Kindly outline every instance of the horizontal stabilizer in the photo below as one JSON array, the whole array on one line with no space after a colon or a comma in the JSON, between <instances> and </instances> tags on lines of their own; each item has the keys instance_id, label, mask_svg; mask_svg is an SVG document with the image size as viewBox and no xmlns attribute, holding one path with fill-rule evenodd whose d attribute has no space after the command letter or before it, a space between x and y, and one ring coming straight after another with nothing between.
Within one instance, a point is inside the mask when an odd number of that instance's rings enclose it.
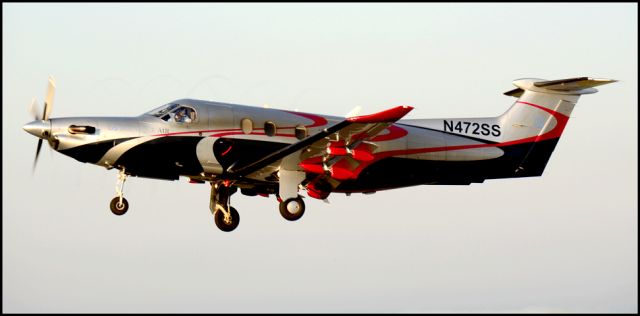
<instances>
[{"instance_id":1,"label":"horizontal stabilizer","mask_svg":"<svg viewBox=\"0 0 640 316\"><path fill-rule=\"evenodd\" d=\"M518 98L524 93L524 90L520 88L516 88L516 89L511 90L504 93L504 95L508 96L512 96Z\"/></svg>"},{"instance_id":2,"label":"horizontal stabilizer","mask_svg":"<svg viewBox=\"0 0 640 316\"><path fill-rule=\"evenodd\" d=\"M537 87L553 90L568 91L579 90L596 87L597 86L606 84L616 82L616 80L608 79L598 79L587 77L581 77L579 78L575 78L556 80L536 82L533 84Z\"/></svg>"},{"instance_id":3,"label":"horizontal stabilizer","mask_svg":"<svg viewBox=\"0 0 640 316\"><path fill-rule=\"evenodd\" d=\"M617 80L607 79L599 79L587 77L577 77L579 78L574 78L555 80L550 80L530 78L526 78L515 80L513 83L517 88L504 93L504 95L511 96L519 98L523 95L525 91L533 91L542 93L561 94L567 94L578 95L594 93L598 91L594 87L615 82Z\"/></svg>"}]
</instances>

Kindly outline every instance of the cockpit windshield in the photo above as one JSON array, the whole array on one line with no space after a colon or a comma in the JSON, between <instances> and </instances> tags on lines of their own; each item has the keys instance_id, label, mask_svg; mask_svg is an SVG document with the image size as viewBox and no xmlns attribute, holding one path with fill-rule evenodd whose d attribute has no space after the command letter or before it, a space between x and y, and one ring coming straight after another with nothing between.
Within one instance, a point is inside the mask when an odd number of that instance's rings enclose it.
<instances>
[{"instance_id":1,"label":"cockpit windshield","mask_svg":"<svg viewBox=\"0 0 640 316\"><path fill-rule=\"evenodd\" d=\"M196 112L194 108L190 106L177 104L178 103L169 103L146 113L147 114L157 117L163 120L168 122L185 123L190 123L196 120Z\"/></svg>"},{"instance_id":2,"label":"cockpit windshield","mask_svg":"<svg viewBox=\"0 0 640 316\"><path fill-rule=\"evenodd\" d=\"M180 105L175 103L174 103L170 103L159 107L153 110L146 113L157 117L161 117L166 114L170 112Z\"/></svg>"}]
</instances>

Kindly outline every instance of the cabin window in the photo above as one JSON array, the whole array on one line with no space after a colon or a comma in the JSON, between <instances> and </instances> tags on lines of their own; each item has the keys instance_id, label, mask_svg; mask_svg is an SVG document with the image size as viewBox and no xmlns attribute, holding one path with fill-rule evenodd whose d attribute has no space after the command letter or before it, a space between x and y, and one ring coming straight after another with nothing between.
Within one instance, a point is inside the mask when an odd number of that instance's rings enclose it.
<instances>
[{"instance_id":1,"label":"cabin window","mask_svg":"<svg viewBox=\"0 0 640 316\"><path fill-rule=\"evenodd\" d=\"M305 126L299 125L295 127L295 135L297 139L301 140L307 137L307 130Z\"/></svg>"},{"instance_id":2,"label":"cabin window","mask_svg":"<svg viewBox=\"0 0 640 316\"><path fill-rule=\"evenodd\" d=\"M246 134L250 134L253 130L253 123L251 119L247 118L243 118L241 121L241 128L243 133Z\"/></svg>"},{"instance_id":3,"label":"cabin window","mask_svg":"<svg viewBox=\"0 0 640 316\"><path fill-rule=\"evenodd\" d=\"M264 127L265 135L269 136L271 137L275 135L277 131L275 123L271 122L272 121L268 121L264 123Z\"/></svg>"}]
</instances>

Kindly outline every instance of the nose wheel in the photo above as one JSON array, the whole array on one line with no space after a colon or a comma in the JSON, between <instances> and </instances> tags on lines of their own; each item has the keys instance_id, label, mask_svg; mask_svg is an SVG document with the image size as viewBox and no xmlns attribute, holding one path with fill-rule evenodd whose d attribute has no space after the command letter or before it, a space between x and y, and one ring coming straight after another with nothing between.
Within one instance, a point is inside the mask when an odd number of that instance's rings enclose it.
<instances>
[{"instance_id":1,"label":"nose wheel","mask_svg":"<svg viewBox=\"0 0 640 316\"><path fill-rule=\"evenodd\" d=\"M120 216L126 213L129 207L128 201L123 197L121 202L119 197L115 197L111 200L110 207L110 208L113 214Z\"/></svg>"}]
</instances>

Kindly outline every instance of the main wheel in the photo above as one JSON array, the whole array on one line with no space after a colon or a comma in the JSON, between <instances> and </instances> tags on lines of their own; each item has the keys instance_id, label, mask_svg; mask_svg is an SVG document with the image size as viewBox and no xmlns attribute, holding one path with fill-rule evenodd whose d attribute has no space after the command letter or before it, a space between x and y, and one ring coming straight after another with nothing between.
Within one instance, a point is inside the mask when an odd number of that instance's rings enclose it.
<instances>
[{"instance_id":1,"label":"main wheel","mask_svg":"<svg viewBox=\"0 0 640 316\"><path fill-rule=\"evenodd\" d=\"M120 197L116 197L112 199L110 204L110 208L113 214L120 216L126 213L128 209L129 205L127 200L123 197L122 199L122 203L120 203Z\"/></svg>"},{"instance_id":2,"label":"main wheel","mask_svg":"<svg viewBox=\"0 0 640 316\"><path fill-rule=\"evenodd\" d=\"M280 213L284 218L290 221L295 221L299 219L303 216L305 210L305 206L304 202L300 196L296 198L290 198L280 203L279 207Z\"/></svg>"},{"instance_id":3,"label":"main wheel","mask_svg":"<svg viewBox=\"0 0 640 316\"><path fill-rule=\"evenodd\" d=\"M221 230L227 232L233 231L239 224L240 218L239 214L235 208L230 207L230 221L225 221L225 216L224 212L220 211L219 210L215 212L214 218L216 226Z\"/></svg>"}]
</instances>

